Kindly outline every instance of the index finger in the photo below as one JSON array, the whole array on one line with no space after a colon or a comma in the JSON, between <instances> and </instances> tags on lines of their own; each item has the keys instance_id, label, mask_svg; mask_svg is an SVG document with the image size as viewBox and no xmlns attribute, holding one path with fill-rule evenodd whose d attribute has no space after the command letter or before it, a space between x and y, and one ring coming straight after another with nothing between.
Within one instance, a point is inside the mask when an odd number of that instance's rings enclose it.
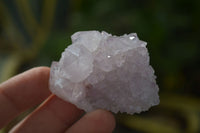
<instances>
[{"instance_id":1,"label":"index finger","mask_svg":"<svg viewBox=\"0 0 200 133\"><path fill-rule=\"evenodd\" d=\"M0 85L0 128L1 128L20 113L25 110L36 105L40 103L50 95L50 92L48 88L49 74L50 69L47 67L38 67L27 71L12 78L1 84Z\"/></svg>"}]
</instances>

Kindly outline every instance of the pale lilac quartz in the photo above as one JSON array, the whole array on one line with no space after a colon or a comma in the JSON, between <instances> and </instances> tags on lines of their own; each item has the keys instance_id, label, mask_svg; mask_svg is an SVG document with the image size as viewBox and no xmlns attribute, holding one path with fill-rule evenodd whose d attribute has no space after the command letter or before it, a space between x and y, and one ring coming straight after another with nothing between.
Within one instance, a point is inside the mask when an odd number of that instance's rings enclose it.
<instances>
[{"instance_id":1,"label":"pale lilac quartz","mask_svg":"<svg viewBox=\"0 0 200 133\"><path fill-rule=\"evenodd\" d=\"M51 66L50 77L50 89L54 94L63 99L74 104L79 108L89 112L98 109L105 109L116 113L119 112L126 112L130 114L139 113L147 110L152 106L159 104L159 98L158 93L159 89L156 82L153 68L149 64L149 55L146 46L146 42L139 40L136 33L126 34L122 36L113 36L105 32L91 31L84 31L80 32L77 32L71 36L72 41L72 45L68 46L62 54L62 56L59 62L53 62Z\"/></svg>"}]
</instances>

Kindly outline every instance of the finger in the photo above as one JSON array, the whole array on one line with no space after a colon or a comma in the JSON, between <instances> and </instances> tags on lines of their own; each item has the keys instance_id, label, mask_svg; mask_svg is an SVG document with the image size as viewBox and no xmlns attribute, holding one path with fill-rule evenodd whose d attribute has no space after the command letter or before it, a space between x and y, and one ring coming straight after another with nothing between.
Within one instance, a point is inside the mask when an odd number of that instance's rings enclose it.
<instances>
[{"instance_id":1,"label":"finger","mask_svg":"<svg viewBox=\"0 0 200 133\"><path fill-rule=\"evenodd\" d=\"M20 113L25 110L40 103L50 95L50 92L48 88L49 72L49 68L45 67L37 67L39 68L34 68L30 70L16 76L12 78L1 84L0 85L0 128L1 128Z\"/></svg>"},{"instance_id":2,"label":"finger","mask_svg":"<svg viewBox=\"0 0 200 133\"><path fill-rule=\"evenodd\" d=\"M79 119L83 112L83 111L80 110L75 106L70 103L64 101L54 95L53 95L49 98L29 116L26 118L15 127L14 128L11 132L18 133L59 133L63 132L76 121Z\"/></svg>"},{"instance_id":3,"label":"finger","mask_svg":"<svg viewBox=\"0 0 200 133\"><path fill-rule=\"evenodd\" d=\"M115 121L114 117L110 112L102 110L98 110L87 114L84 116L65 132L68 133L110 133L114 130L115 126Z\"/></svg>"}]
</instances>

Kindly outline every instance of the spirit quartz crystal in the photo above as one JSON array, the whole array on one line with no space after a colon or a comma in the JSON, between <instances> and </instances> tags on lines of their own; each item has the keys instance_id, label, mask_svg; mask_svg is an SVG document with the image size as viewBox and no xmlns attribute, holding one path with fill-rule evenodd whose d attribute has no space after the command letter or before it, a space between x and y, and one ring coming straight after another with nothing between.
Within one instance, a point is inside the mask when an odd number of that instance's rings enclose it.
<instances>
[{"instance_id":1,"label":"spirit quartz crystal","mask_svg":"<svg viewBox=\"0 0 200 133\"><path fill-rule=\"evenodd\" d=\"M54 94L63 99L74 104L79 108L89 112L98 109L105 109L116 113L119 112L125 112L129 114L139 113L147 110L152 106L159 104L159 98L158 93L159 89L155 79L156 79L153 68L149 64L149 55L146 47L147 43L141 40L137 37L136 33L126 34L122 36L113 36L105 32L91 31L83 31L74 33L71 37L73 43L65 49L59 62L53 62L51 66L50 77L50 89Z\"/></svg>"}]
</instances>

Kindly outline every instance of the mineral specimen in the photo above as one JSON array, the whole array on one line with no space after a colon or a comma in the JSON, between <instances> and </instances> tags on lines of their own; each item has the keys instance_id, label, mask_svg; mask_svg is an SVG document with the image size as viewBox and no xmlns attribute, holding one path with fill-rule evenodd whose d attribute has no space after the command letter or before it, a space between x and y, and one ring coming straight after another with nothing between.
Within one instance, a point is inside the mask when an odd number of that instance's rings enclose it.
<instances>
[{"instance_id":1,"label":"mineral specimen","mask_svg":"<svg viewBox=\"0 0 200 133\"><path fill-rule=\"evenodd\" d=\"M71 36L72 41L72 45L68 46L62 54L62 56L59 62L53 62L51 67L50 78L50 90L56 95L61 98L74 104L78 107L88 112L98 109L105 109L117 113L118 111L122 112L126 112L130 114L139 113L147 110L152 106L159 104L159 98L158 93L159 89L156 83L153 68L149 64L149 55L146 46L146 42L139 40L136 33L126 34L122 36L113 36L105 32L91 31L84 31L82 32L77 32Z\"/></svg>"}]
</instances>

